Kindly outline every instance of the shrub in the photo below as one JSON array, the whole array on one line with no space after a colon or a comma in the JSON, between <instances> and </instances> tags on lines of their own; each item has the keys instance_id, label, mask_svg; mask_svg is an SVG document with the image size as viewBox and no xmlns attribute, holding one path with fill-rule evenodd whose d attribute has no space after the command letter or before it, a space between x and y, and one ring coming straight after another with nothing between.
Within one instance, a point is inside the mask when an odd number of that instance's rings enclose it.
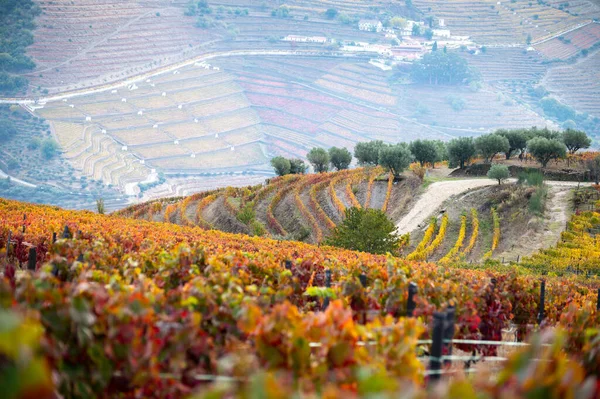
<instances>
[{"instance_id":1,"label":"shrub","mask_svg":"<svg viewBox=\"0 0 600 399\"><path fill-rule=\"evenodd\" d=\"M501 185L503 181L507 179L509 176L509 171L507 166L506 165L498 164L493 164L487 174L488 178L497 180L499 185Z\"/></svg>"},{"instance_id":2,"label":"shrub","mask_svg":"<svg viewBox=\"0 0 600 399\"><path fill-rule=\"evenodd\" d=\"M54 139L48 138L42 142L41 150L42 154L45 159L51 159L57 155L59 148L58 144Z\"/></svg>"},{"instance_id":3,"label":"shrub","mask_svg":"<svg viewBox=\"0 0 600 399\"><path fill-rule=\"evenodd\" d=\"M325 240L326 244L339 247L378 254L384 254L388 252L396 253L400 245L400 238L396 233L396 226L381 210L373 209L360 209L352 207L346 210L344 221L334 229L330 237Z\"/></svg>"},{"instance_id":4,"label":"shrub","mask_svg":"<svg viewBox=\"0 0 600 399\"><path fill-rule=\"evenodd\" d=\"M237 218L243 223L247 225L249 225L255 218L255 212L253 207L253 203L250 202L245 204L241 210L237 213Z\"/></svg>"}]
</instances>

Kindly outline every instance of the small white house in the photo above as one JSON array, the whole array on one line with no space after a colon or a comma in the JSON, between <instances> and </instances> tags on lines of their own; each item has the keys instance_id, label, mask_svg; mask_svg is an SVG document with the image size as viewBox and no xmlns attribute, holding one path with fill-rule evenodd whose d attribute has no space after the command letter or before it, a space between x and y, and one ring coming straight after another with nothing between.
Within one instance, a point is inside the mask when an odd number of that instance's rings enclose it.
<instances>
[{"instance_id":1,"label":"small white house","mask_svg":"<svg viewBox=\"0 0 600 399\"><path fill-rule=\"evenodd\" d=\"M359 23L359 29L363 31L373 31L380 32L383 30L383 26L381 22L382 21L374 20L360 20Z\"/></svg>"},{"instance_id":2,"label":"small white house","mask_svg":"<svg viewBox=\"0 0 600 399\"><path fill-rule=\"evenodd\" d=\"M85 118L86 121L91 121L92 117L91 119L91 116L86 116L86 120Z\"/></svg>"},{"instance_id":3,"label":"small white house","mask_svg":"<svg viewBox=\"0 0 600 399\"><path fill-rule=\"evenodd\" d=\"M450 30L446 29L432 29L433 35L436 37L450 38L451 35Z\"/></svg>"},{"instance_id":4,"label":"small white house","mask_svg":"<svg viewBox=\"0 0 600 399\"><path fill-rule=\"evenodd\" d=\"M161 96L164 97L166 97L166 92L162 92Z\"/></svg>"}]
</instances>

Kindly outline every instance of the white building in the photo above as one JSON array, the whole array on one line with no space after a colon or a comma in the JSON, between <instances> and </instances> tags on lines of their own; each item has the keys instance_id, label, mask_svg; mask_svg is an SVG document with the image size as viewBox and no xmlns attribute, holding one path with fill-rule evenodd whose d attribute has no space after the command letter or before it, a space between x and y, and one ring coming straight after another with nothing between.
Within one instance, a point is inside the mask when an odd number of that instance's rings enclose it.
<instances>
[{"instance_id":1,"label":"white building","mask_svg":"<svg viewBox=\"0 0 600 399\"><path fill-rule=\"evenodd\" d=\"M450 30L446 29L432 29L433 34L435 37L439 37L450 38L451 35Z\"/></svg>"},{"instance_id":2,"label":"white building","mask_svg":"<svg viewBox=\"0 0 600 399\"><path fill-rule=\"evenodd\" d=\"M381 22L377 20L360 20L358 25L360 30L365 31L373 31L380 32L383 30L383 26Z\"/></svg>"},{"instance_id":3,"label":"white building","mask_svg":"<svg viewBox=\"0 0 600 399\"><path fill-rule=\"evenodd\" d=\"M311 37L295 35L288 35L281 40L286 41L294 42L311 43L316 43L323 44L327 42L327 38L325 37L313 36Z\"/></svg>"}]
</instances>

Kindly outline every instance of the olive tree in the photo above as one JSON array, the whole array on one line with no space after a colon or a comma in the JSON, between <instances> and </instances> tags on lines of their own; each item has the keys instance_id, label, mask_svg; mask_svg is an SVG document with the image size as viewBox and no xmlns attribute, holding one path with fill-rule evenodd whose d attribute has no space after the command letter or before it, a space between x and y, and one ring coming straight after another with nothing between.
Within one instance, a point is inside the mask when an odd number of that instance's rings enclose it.
<instances>
[{"instance_id":1,"label":"olive tree","mask_svg":"<svg viewBox=\"0 0 600 399\"><path fill-rule=\"evenodd\" d=\"M561 159L566 157L567 148L564 143L556 139L549 139L542 137L535 137L527 142L527 151L545 168L550 160L557 159Z\"/></svg>"},{"instance_id":2,"label":"olive tree","mask_svg":"<svg viewBox=\"0 0 600 399\"><path fill-rule=\"evenodd\" d=\"M462 170L466 164L476 155L476 150L473 138L469 137L462 137L451 140L447 145L447 149L449 164L450 167L454 167L459 166Z\"/></svg>"},{"instance_id":3,"label":"olive tree","mask_svg":"<svg viewBox=\"0 0 600 399\"><path fill-rule=\"evenodd\" d=\"M479 137L475 139L475 146L478 152L484 159L485 163L490 163L497 153L505 153L509 151L509 142L507 138L497 134L487 134Z\"/></svg>"},{"instance_id":4,"label":"olive tree","mask_svg":"<svg viewBox=\"0 0 600 399\"><path fill-rule=\"evenodd\" d=\"M507 179L510 176L508 168L506 165L498 164L493 164L487 174L488 178L497 180L499 185L501 185L503 181Z\"/></svg>"},{"instance_id":5,"label":"olive tree","mask_svg":"<svg viewBox=\"0 0 600 399\"><path fill-rule=\"evenodd\" d=\"M315 148L311 149L307 156L308 161L311 163L316 173L328 172L330 160L329 154L327 151L321 148Z\"/></svg>"},{"instance_id":6,"label":"olive tree","mask_svg":"<svg viewBox=\"0 0 600 399\"><path fill-rule=\"evenodd\" d=\"M580 149L590 148L591 144L591 139L587 136L585 132L571 129L568 129L562 133L562 139L564 143L568 150L569 154L574 154Z\"/></svg>"},{"instance_id":7,"label":"olive tree","mask_svg":"<svg viewBox=\"0 0 600 399\"><path fill-rule=\"evenodd\" d=\"M409 166L412 161L413 157L408 147L405 143L395 144L382 147L379 152L379 159L378 164L388 169L397 177Z\"/></svg>"},{"instance_id":8,"label":"olive tree","mask_svg":"<svg viewBox=\"0 0 600 399\"><path fill-rule=\"evenodd\" d=\"M334 168L339 171L339 170L348 169L349 166L352 160L352 154L345 148L331 147L328 152L329 152L330 161Z\"/></svg>"}]
</instances>

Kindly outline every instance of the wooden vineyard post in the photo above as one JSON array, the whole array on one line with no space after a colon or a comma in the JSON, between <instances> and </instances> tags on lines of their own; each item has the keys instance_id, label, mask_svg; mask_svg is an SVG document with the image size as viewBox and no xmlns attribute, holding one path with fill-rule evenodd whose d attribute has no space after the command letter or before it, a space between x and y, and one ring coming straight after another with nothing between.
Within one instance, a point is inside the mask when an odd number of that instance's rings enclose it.
<instances>
[{"instance_id":1,"label":"wooden vineyard post","mask_svg":"<svg viewBox=\"0 0 600 399\"><path fill-rule=\"evenodd\" d=\"M600 311L600 288L598 288L597 293L597 311Z\"/></svg>"},{"instance_id":2,"label":"wooden vineyard post","mask_svg":"<svg viewBox=\"0 0 600 399\"><path fill-rule=\"evenodd\" d=\"M325 287L327 288L331 288L331 270L327 269L325 272ZM330 301L329 297L327 297L324 299L323 306L323 310L325 310L328 308Z\"/></svg>"},{"instance_id":3,"label":"wooden vineyard post","mask_svg":"<svg viewBox=\"0 0 600 399\"><path fill-rule=\"evenodd\" d=\"M71 235L70 232L70 231L67 225L66 224L62 234L62 238L65 239L69 239Z\"/></svg>"},{"instance_id":4,"label":"wooden vineyard post","mask_svg":"<svg viewBox=\"0 0 600 399\"><path fill-rule=\"evenodd\" d=\"M57 234L58 233L54 232L52 234L52 242L53 244L56 243L57 239Z\"/></svg>"},{"instance_id":5,"label":"wooden vineyard post","mask_svg":"<svg viewBox=\"0 0 600 399\"><path fill-rule=\"evenodd\" d=\"M34 271L36 270L37 256L37 252L35 247L29 249L28 265L27 267L29 271Z\"/></svg>"},{"instance_id":6,"label":"wooden vineyard post","mask_svg":"<svg viewBox=\"0 0 600 399\"><path fill-rule=\"evenodd\" d=\"M292 261L288 260L285 260L285 264L284 262L285 268L286 270L290 270L291 272L292 266Z\"/></svg>"},{"instance_id":7,"label":"wooden vineyard post","mask_svg":"<svg viewBox=\"0 0 600 399\"><path fill-rule=\"evenodd\" d=\"M540 299L539 303L538 316L537 318L538 324L541 324L545 317L545 280L541 280L540 293Z\"/></svg>"},{"instance_id":8,"label":"wooden vineyard post","mask_svg":"<svg viewBox=\"0 0 600 399\"><path fill-rule=\"evenodd\" d=\"M410 281L408 290L407 309L407 317L413 317L414 311L416 307L416 304L414 298L417 293L418 289L416 283Z\"/></svg>"},{"instance_id":9,"label":"wooden vineyard post","mask_svg":"<svg viewBox=\"0 0 600 399\"><path fill-rule=\"evenodd\" d=\"M429 371L433 372L429 375L429 383L438 382L441 376L442 356L444 333L444 327L446 316L444 312L435 312L433 315L433 320L432 343L430 353Z\"/></svg>"},{"instance_id":10,"label":"wooden vineyard post","mask_svg":"<svg viewBox=\"0 0 600 399\"><path fill-rule=\"evenodd\" d=\"M454 326L455 314L455 310L454 306L449 306L446 311L446 316L444 328L444 343L443 341L444 346L447 350L447 355L450 356L452 355L452 341L454 334L455 327ZM452 362L449 358L444 361L444 366L449 366Z\"/></svg>"},{"instance_id":11,"label":"wooden vineyard post","mask_svg":"<svg viewBox=\"0 0 600 399\"><path fill-rule=\"evenodd\" d=\"M6 246L6 252L7 258L10 254L11 244L12 237L12 233L13 232L9 231Z\"/></svg>"},{"instance_id":12,"label":"wooden vineyard post","mask_svg":"<svg viewBox=\"0 0 600 399\"><path fill-rule=\"evenodd\" d=\"M362 287L365 288L367 287L367 278L365 274L360 274L359 276L359 280L361 284ZM367 310L365 309L363 309L362 316L362 324L366 324L366 320L367 318L366 313L367 315Z\"/></svg>"}]
</instances>

